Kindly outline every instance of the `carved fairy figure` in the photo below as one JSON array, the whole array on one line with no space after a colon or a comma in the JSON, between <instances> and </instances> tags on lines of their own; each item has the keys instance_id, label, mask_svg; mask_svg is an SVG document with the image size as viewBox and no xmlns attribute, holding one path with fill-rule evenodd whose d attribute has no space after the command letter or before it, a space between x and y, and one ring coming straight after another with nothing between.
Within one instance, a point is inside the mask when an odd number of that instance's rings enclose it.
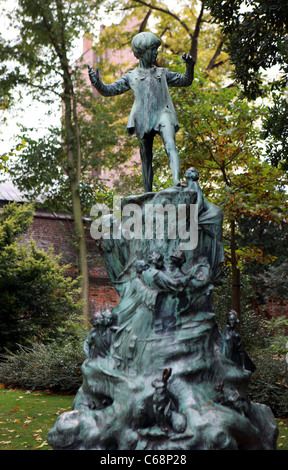
<instances>
[{"instance_id":1,"label":"carved fairy figure","mask_svg":"<svg viewBox=\"0 0 288 470\"><path fill-rule=\"evenodd\" d=\"M182 268L186 261L186 256L184 251L180 250L176 250L176 252L171 255L170 254L170 259L171 263L170 264L167 268L173 276L174 277L181 277L185 276L184 271L183 273Z\"/></svg>"},{"instance_id":2,"label":"carved fairy figure","mask_svg":"<svg viewBox=\"0 0 288 470\"><path fill-rule=\"evenodd\" d=\"M222 334L221 345L221 351L223 355L232 361L237 365L242 368L254 372L256 368L254 364L248 355L244 350L241 337L237 329L237 325L239 324L239 319L237 313L232 309L228 314L227 322Z\"/></svg>"},{"instance_id":3,"label":"carved fairy figure","mask_svg":"<svg viewBox=\"0 0 288 470\"><path fill-rule=\"evenodd\" d=\"M182 57L186 65L186 70L185 74L176 73L160 67L155 66L159 47L161 43L160 39L150 32L141 32L134 37L131 44L134 55L139 59L139 66L124 75L113 83L106 85L101 81L98 68L94 71L88 66L91 83L99 93L105 96L112 96L124 93L131 89L134 95L134 102L127 125L127 133L137 135L139 143L142 166L142 173L145 192L152 192L153 180L153 169L152 165L153 153L153 143L155 135L159 133L162 138L172 174L174 186L180 186L180 160L175 141L175 134L179 129L179 125L168 87L177 87L190 86L193 82L195 61L191 56L184 53Z\"/></svg>"},{"instance_id":4,"label":"carved fairy figure","mask_svg":"<svg viewBox=\"0 0 288 470\"><path fill-rule=\"evenodd\" d=\"M185 288L187 284L187 280L178 275L178 276L173 272L167 270L167 268L164 264L164 258L162 254L158 252L154 252L149 255L148 260L148 269L142 273L143 278L145 283L151 287L160 290L174 292L178 293Z\"/></svg>"},{"instance_id":5,"label":"carved fairy figure","mask_svg":"<svg viewBox=\"0 0 288 470\"><path fill-rule=\"evenodd\" d=\"M112 338L112 331L114 319L111 310L105 310L103 313L99 312L95 315L93 322L93 327L90 331L84 343L83 349L87 359L92 359L98 356L104 357L107 353L108 349L109 350Z\"/></svg>"}]
</instances>

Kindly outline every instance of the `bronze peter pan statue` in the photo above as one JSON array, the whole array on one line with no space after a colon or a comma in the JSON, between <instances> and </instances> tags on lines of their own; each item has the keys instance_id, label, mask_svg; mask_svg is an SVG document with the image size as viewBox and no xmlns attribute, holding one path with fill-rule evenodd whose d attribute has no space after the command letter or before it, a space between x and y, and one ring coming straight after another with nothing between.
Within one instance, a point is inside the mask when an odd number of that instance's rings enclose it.
<instances>
[{"instance_id":1,"label":"bronze peter pan statue","mask_svg":"<svg viewBox=\"0 0 288 470\"><path fill-rule=\"evenodd\" d=\"M153 141L156 134L160 134L162 138L172 174L174 186L180 186L180 160L175 141L175 134L179 129L179 125L168 87L179 86L190 86L193 80L195 59L184 53L182 57L186 65L186 70L185 74L176 73L160 67L155 66L159 47L162 42L155 35L149 32L143 32L136 35L132 40L131 44L134 55L139 59L139 66L125 74L112 84L105 84L101 81L98 68L94 71L88 66L91 83L102 96L114 96L132 89L134 96L134 103L129 118L126 131L130 134L136 134L139 140L142 165L142 173L145 192L152 192L153 178L153 169L152 165L153 151Z\"/></svg>"}]
</instances>

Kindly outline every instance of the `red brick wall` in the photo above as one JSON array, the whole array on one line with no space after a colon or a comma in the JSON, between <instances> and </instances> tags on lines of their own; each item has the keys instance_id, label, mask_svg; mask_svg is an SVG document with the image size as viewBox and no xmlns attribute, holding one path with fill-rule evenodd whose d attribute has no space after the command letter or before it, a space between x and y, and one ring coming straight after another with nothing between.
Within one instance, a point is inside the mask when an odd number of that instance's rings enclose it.
<instances>
[{"instance_id":1,"label":"red brick wall","mask_svg":"<svg viewBox=\"0 0 288 470\"><path fill-rule=\"evenodd\" d=\"M73 221L69 218L59 215L55 216L43 211L36 211L30 230L22 238L23 243L29 243L31 238L35 241L38 248L46 251L53 246L54 253L61 256L61 261L67 264L71 264L71 269L66 273L72 277L77 274L77 250L74 244L75 239ZM116 291L113 287L108 277L102 256L95 242L90 235L90 222L86 223L86 235L88 256L90 289L91 313L115 306L118 302L118 295Z\"/></svg>"},{"instance_id":2,"label":"red brick wall","mask_svg":"<svg viewBox=\"0 0 288 470\"><path fill-rule=\"evenodd\" d=\"M46 251L53 247L55 254L61 254L62 261L65 263L71 263L75 265L77 261L77 251L73 245L74 238L73 231L73 223L71 220L58 217L42 212L36 212L30 229L24 237L22 237L22 240L29 242L31 238L35 241L38 248Z\"/></svg>"},{"instance_id":3,"label":"red brick wall","mask_svg":"<svg viewBox=\"0 0 288 470\"><path fill-rule=\"evenodd\" d=\"M95 286L92 284L90 287L90 296L91 312L92 314L98 311L102 312L107 309L110 309L118 304L119 298L117 293L115 289L111 286L103 286L99 285Z\"/></svg>"}]
</instances>

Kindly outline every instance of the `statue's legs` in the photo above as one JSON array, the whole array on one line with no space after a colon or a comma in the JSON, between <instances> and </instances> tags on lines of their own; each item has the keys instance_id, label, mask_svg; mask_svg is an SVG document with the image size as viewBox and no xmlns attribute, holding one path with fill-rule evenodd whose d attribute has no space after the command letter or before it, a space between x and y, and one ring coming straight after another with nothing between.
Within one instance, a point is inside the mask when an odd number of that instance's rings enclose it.
<instances>
[{"instance_id":1,"label":"statue's legs","mask_svg":"<svg viewBox=\"0 0 288 470\"><path fill-rule=\"evenodd\" d=\"M172 175L174 186L180 186L180 160L175 141L175 126L168 123L166 125L159 128L159 133L163 141L166 152L169 160L169 164ZM142 164L142 173L145 192L151 192L153 185L153 169L152 165L153 155L153 143L156 132L152 131L145 134L142 138L138 138L140 147L140 152Z\"/></svg>"},{"instance_id":2,"label":"statue's legs","mask_svg":"<svg viewBox=\"0 0 288 470\"><path fill-rule=\"evenodd\" d=\"M139 138L140 149L140 153L142 164L142 171L143 181L145 192L151 192L153 185L153 170L152 166L153 152L153 141L156 133L153 131L144 135L143 138Z\"/></svg>"},{"instance_id":3,"label":"statue's legs","mask_svg":"<svg viewBox=\"0 0 288 470\"><path fill-rule=\"evenodd\" d=\"M165 150L168 156L170 169L172 173L173 183L174 186L180 186L180 160L176 145L175 138L175 126L171 124L164 125L166 126L161 126L159 132L162 138L164 144Z\"/></svg>"}]
</instances>

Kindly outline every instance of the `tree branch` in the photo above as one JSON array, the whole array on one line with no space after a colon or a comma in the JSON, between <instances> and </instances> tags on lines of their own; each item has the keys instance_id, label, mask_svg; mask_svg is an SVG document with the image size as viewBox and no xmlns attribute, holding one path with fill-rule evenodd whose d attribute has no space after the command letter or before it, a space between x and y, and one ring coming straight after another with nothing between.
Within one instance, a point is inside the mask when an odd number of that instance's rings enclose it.
<instances>
[{"instance_id":1,"label":"tree branch","mask_svg":"<svg viewBox=\"0 0 288 470\"><path fill-rule=\"evenodd\" d=\"M181 18L171 11L167 9L161 7L155 6L145 2L144 0L132 0L133 2L138 3L147 7L152 10L154 10L159 11L168 15L175 19L178 23L179 22L186 31L192 40L192 32L191 32L189 27L188 26Z\"/></svg>"},{"instance_id":2,"label":"tree branch","mask_svg":"<svg viewBox=\"0 0 288 470\"><path fill-rule=\"evenodd\" d=\"M149 11L148 9L148 11L140 25L139 29L139 33L144 31L147 25L148 20L152 12L151 8Z\"/></svg>"},{"instance_id":3,"label":"tree branch","mask_svg":"<svg viewBox=\"0 0 288 470\"><path fill-rule=\"evenodd\" d=\"M56 91L55 92L55 87L49 86L43 86L39 84L35 84L31 81L26 78L17 77L17 83L25 85L27 85L32 88L36 88L42 91L48 92L46 91L48 90L56 95L62 99L62 96L63 94Z\"/></svg>"},{"instance_id":4,"label":"tree branch","mask_svg":"<svg viewBox=\"0 0 288 470\"><path fill-rule=\"evenodd\" d=\"M195 27L194 32L191 36L190 34L191 39L190 56L191 54L194 59L196 63L197 62L198 48L198 42L200 31L200 27L201 25L204 12L204 1L202 1L202 4L200 12L197 19Z\"/></svg>"},{"instance_id":5,"label":"tree branch","mask_svg":"<svg viewBox=\"0 0 288 470\"><path fill-rule=\"evenodd\" d=\"M209 71L210 71L215 67L219 65L220 65L220 63L216 64L216 60L219 55L221 54L223 46L226 40L226 38L227 37L223 36L220 41L217 48L208 65L206 69L207 75ZM222 62L223 64L223 61Z\"/></svg>"}]
</instances>

